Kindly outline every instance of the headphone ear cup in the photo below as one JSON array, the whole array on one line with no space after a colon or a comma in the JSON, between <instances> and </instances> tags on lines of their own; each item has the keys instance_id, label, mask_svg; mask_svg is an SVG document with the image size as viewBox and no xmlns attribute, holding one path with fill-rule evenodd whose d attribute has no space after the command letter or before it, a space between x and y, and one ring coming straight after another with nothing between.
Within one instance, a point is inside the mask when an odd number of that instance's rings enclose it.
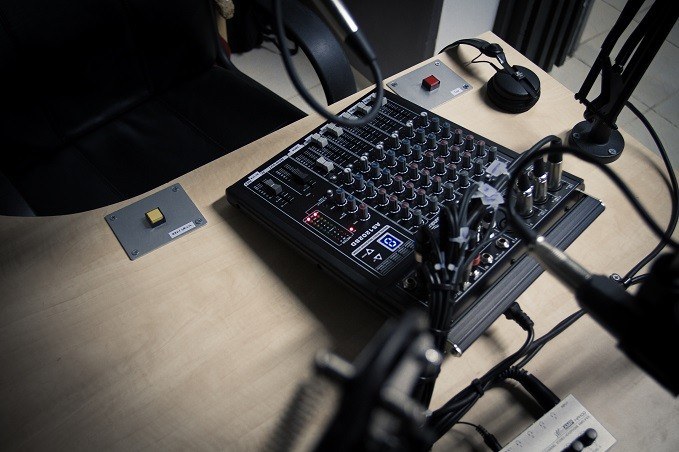
<instances>
[{"instance_id":1,"label":"headphone ear cup","mask_svg":"<svg viewBox=\"0 0 679 452\"><path fill-rule=\"evenodd\" d=\"M539 79L535 73L529 69L522 66L513 66L516 71L522 72L531 85L536 88L537 96L535 97L531 96L523 85L504 70L497 72L488 82L486 87L487 95L490 101L499 108L505 111L513 113L521 113L529 110L538 101L540 94L540 83Z\"/></svg>"}]
</instances>

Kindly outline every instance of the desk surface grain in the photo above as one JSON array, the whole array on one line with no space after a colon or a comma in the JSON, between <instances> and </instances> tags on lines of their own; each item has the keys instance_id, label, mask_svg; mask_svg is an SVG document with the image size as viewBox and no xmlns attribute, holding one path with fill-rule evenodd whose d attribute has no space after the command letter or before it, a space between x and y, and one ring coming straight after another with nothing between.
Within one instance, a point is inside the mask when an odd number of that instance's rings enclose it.
<instances>
[{"instance_id":1,"label":"desk surface grain","mask_svg":"<svg viewBox=\"0 0 679 452\"><path fill-rule=\"evenodd\" d=\"M314 353L329 346L348 358L355 356L386 319L226 202L224 189L323 121L312 115L178 179L208 221L207 225L133 262L128 260L103 217L134 200L75 215L37 218L0 217L0 449L201 449L258 450L268 436L299 382L310 374ZM611 338L586 316L546 347L528 367L562 398L572 392L618 440L617 450L679 450L679 403L622 355ZM583 107L574 100L572 93L505 44L510 62L535 69L542 82L542 98L532 110L519 116L497 112L485 103L482 85L494 73L487 64L464 65L476 55L474 49L462 48L440 58L473 85L474 90L433 110L437 113L519 152L549 133L564 136L582 117ZM624 273L656 244L656 240L614 186L592 167L566 157L565 169L586 180L586 192L604 201L607 209L569 249L569 253L595 273ZM502 317L460 358L446 359L431 405L435 408L524 342L523 332ZM627 134L623 157L612 165L662 225L669 219L669 197L658 171L660 159ZM464 419L481 423L505 444L531 423L530 410L515 402L511 393L497 389L484 396ZM535 321L538 336L578 308L570 294L549 275L542 275L519 300ZM434 449L478 450L483 447L471 429L454 428ZM658 344L668 347L668 355L677 354L672 344ZM336 105L346 106L355 96ZM481 37L497 40L491 33Z\"/></svg>"}]
</instances>

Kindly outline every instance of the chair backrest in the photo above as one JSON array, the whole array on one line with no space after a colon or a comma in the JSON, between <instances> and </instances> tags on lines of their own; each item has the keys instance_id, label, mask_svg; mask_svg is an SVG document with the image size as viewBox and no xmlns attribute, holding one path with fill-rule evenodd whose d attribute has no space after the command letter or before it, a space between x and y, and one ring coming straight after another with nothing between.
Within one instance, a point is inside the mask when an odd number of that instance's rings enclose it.
<instances>
[{"instance_id":1,"label":"chair backrest","mask_svg":"<svg viewBox=\"0 0 679 452\"><path fill-rule=\"evenodd\" d=\"M140 103L154 94L208 69L215 62L215 46L217 42L211 0L0 0L0 151L37 153L50 152Z\"/></svg>"}]
</instances>

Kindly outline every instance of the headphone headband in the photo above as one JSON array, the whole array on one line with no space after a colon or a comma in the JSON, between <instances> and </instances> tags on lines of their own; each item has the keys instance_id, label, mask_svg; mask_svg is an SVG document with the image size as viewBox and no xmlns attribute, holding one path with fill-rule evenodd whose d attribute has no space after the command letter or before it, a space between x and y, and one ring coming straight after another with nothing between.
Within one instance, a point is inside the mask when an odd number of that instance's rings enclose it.
<instances>
[{"instance_id":1,"label":"headphone headband","mask_svg":"<svg viewBox=\"0 0 679 452\"><path fill-rule=\"evenodd\" d=\"M476 38L468 38L459 40L445 47L442 52L458 46L462 44L469 45L478 49L483 54L490 57L496 58L506 72L521 85L532 99L536 100L540 97L538 91L525 76L522 72L516 70L508 63L502 47L495 43L490 43L484 40Z\"/></svg>"}]
</instances>

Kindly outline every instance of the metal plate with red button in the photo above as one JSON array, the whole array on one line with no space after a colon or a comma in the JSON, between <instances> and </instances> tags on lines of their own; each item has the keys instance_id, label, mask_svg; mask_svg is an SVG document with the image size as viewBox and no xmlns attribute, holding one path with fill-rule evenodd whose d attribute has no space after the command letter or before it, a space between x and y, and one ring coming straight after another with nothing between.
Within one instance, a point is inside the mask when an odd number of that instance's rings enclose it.
<instances>
[{"instance_id":1,"label":"metal plate with red button","mask_svg":"<svg viewBox=\"0 0 679 452\"><path fill-rule=\"evenodd\" d=\"M474 89L466 81L439 60L434 60L407 73L389 82L387 86L400 96L427 109L431 109Z\"/></svg>"}]
</instances>

